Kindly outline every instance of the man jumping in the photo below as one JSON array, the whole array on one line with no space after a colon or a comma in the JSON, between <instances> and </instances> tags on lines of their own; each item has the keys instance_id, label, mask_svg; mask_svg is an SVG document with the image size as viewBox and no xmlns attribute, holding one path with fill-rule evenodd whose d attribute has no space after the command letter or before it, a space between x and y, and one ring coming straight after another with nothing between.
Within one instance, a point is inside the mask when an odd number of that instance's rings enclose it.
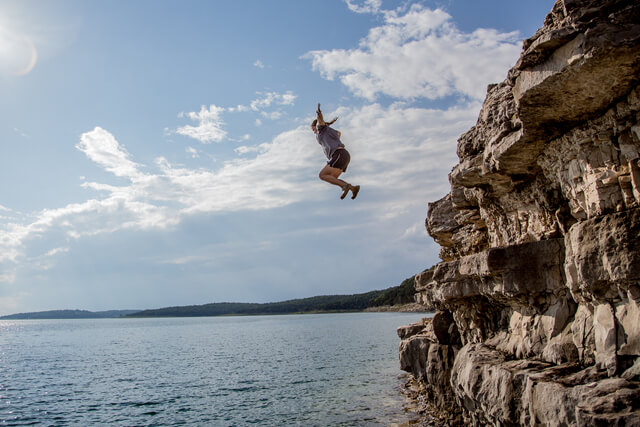
<instances>
[{"instance_id":1,"label":"man jumping","mask_svg":"<svg viewBox=\"0 0 640 427\"><path fill-rule=\"evenodd\" d=\"M311 123L311 128L316 136L316 140L321 146L328 160L327 165L319 172L319 178L331 184L341 187L342 191L340 198L344 199L350 190L352 193L352 199L356 198L360 189L359 185L352 185L338 178L344 172L346 172L351 156L340 139L341 133L330 127L337 119L337 117L328 123L324 121L319 103L316 113L318 118Z\"/></svg>"}]
</instances>

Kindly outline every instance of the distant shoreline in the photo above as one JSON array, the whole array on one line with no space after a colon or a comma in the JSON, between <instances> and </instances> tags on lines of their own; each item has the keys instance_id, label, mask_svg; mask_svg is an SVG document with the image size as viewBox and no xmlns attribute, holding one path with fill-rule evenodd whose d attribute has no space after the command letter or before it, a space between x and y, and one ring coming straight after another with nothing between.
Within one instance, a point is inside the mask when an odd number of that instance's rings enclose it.
<instances>
[{"instance_id":1,"label":"distant shoreline","mask_svg":"<svg viewBox=\"0 0 640 427\"><path fill-rule=\"evenodd\" d=\"M108 319L128 319L161 318L182 318L205 317L237 317L260 316L291 315L324 314L355 313L388 313L392 312L403 313L428 313L432 311L418 304L402 304L404 305L390 306L371 307L361 310L320 310L293 312L271 313L266 312L246 313L234 313L211 315L178 315L172 316L168 315L164 316L152 315L136 315L141 310L113 310L108 312L123 312L119 315L105 315L104 312L92 312L84 310L61 310L25 313L19 313L0 317L0 320L85 320Z\"/></svg>"},{"instance_id":2,"label":"distant shoreline","mask_svg":"<svg viewBox=\"0 0 640 427\"><path fill-rule=\"evenodd\" d=\"M51 310L35 312L18 313L0 317L0 320L40 320L63 319L97 319L120 318L130 314L139 312L141 310L114 310L91 312L93 311L74 309L65 309L63 310Z\"/></svg>"},{"instance_id":3,"label":"distant shoreline","mask_svg":"<svg viewBox=\"0 0 640 427\"><path fill-rule=\"evenodd\" d=\"M0 320L72 319L89 319L133 317L147 318L156 317L205 317L292 314L360 312L429 312L428 308L414 302L415 286L415 275L404 280L400 285L381 290L376 290L363 293L346 295L325 295L274 302L256 303L223 302L139 310L113 310L92 312L87 310L73 309L52 310L36 312L27 312L1 316Z\"/></svg>"},{"instance_id":4,"label":"distant shoreline","mask_svg":"<svg viewBox=\"0 0 640 427\"><path fill-rule=\"evenodd\" d=\"M92 312L87 310L73 309L51 310L46 311L18 313L0 317L0 320L74 319L127 318L133 317L142 318L171 317L205 317L294 314L328 313L367 312L429 312L428 308L414 302L413 297L415 293L415 275L404 280L400 285L382 290L376 290L358 294L342 295L322 295L311 297L294 299L276 302L256 303L225 302L178 306L139 310L113 310Z\"/></svg>"}]
</instances>

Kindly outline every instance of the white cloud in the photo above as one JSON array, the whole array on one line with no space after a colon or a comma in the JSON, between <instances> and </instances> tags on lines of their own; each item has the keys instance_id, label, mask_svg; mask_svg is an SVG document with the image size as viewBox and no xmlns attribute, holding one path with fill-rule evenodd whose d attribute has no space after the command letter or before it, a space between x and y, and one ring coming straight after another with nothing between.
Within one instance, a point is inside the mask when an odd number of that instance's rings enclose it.
<instances>
[{"instance_id":1,"label":"white cloud","mask_svg":"<svg viewBox=\"0 0 640 427\"><path fill-rule=\"evenodd\" d=\"M70 251L70 247L59 247L50 250L46 253L40 256L38 256L30 260L31 265L34 270L38 271L47 271L55 266L55 261L51 258L53 258L60 254L64 254Z\"/></svg>"},{"instance_id":2,"label":"white cloud","mask_svg":"<svg viewBox=\"0 0 640 427\"><path fill-rule=\"evenodd\" d=\"M237 112L241 113L253 111L260 114L265 118L272 120L280 119L285 114L281 111L264 111L273 106L293 106L297 96L290 91L284 93L272 92L257 92L258 98L251 101L250 106L240 105L228 108L220 107L212 104L207 108L201 105L201 110L198 112L179 113L178 117L182 118L186 117L198 123L196 126L186 125L179 128L174 132L197 140L202 143L221 142L229 138L227 131L223 128L225 124L222 116L224 112L233 113ZM262 124L259 119L255 121L258 126ZM240 138L245 138L245 135Z\"/></svg>"},{"instance_id":3,"label":"white cloud","mask_svg":"<svg viewBox=\"0 0 640 427\"><path fill-rule=\"evenodd\" d=\"M83 134L76 148L85 153L91 160L100 165L110 172L117 176L124 177L135 177L140 175L137 169L139 165L133 162L129 159L130 155L123 146L120 145L110 133L97 126L92 132L88 132Z\"/></svg>"},{"instance_id":4,"label":"white cloud","mask_svg":"<svg viewBox=\"0 0 640 427\"><path fill-rule=\"evenodd\" d=\"M47 249L40 254L31 254L39 241L46 240L50 248L67 248L70 240L123 230L141 230L164 229L178 225L186 216L241 211L254 211L284 207L294 203L337 197L338 189L318 180L317 173L327 161L306 123L275 137L271 142L236 148L238 156L227 160L218 169L192 168L172 165L162 156L152 165L139 165L112 134L99 127L82 135L76 147L91 160L115 175L129 180L124 186L85 181L83 187L100 192L99 197L53 209L46 209L29 216L22 215L0 225L0 266L5 281L14 280L16 265L44 265L42 254L49 258L64 251ZM342 132L343 140L352 155L352 161L345 179L363 186L363 199L352 209L364 209L363 214L379 218L388 218L402 214L411 206L438 198L448 190L447 174L455 162L455 140L459 134L473 124L479 104L444 111L412 108L397 103L387 108L374 104L357 109L342 108L335 112L342 117L334 126Z\"/></svg>"},{"instance_id":5,"label":"white cloud","mask_svg":"<svg viewBox=\"0 0 640 427\"><path fill-rule=\"evenodd\" d=\"M106 193L103 197L54 209L47 209L35 214L34 218L22 217L23 223L13 222L2 224L0 231L0 270L7 271L3 276L7 281L16 275L12 272L19 260L25 261L29 243L49 235L49 239L64 241L127 229L162 229L176 225L187 215L199 212L212 214L217 212L267 209L287 205L308 196L298 184L305 176L300 174L312 164L315 151L312 144L300 144L307 127L283 133L257 151L258 155L249 161L239 158L226 161L220 170L176 168L163 158L156 160L156 173L139 172L139 165L131 161L128 153L108 131L98 127L82 135L77 148L106 170L130 181L127 185L117 186L93 182L84 182L83 187Z\"/></svg>"},{"instance_id":6,"label":"white cloud","mask_svg":"<svg viewBox=\"0 0 640 427\"><path fill-rule=\"evenodd\" d=\"M229 112L246 112L250 111L250 108L246 106L242 105L237 105L239 106L227 108Z\"/></svg>"},{"instance_id":7,"label":"white cloud","mask_svg":"<svg viewBox=\"0 0 640 427\"><path fill-rule=\"evenodd\" d=\"M255 153L265 151L265 150L268 146L268 144L260 144L262 145L246 146L241 146L234 149L234 151L240 155L242 155L250 153Z\"/></svg>"},{"instance_id":8,"label":"white cloud","mask_svg":"<svg viewBox=\"0 0 640 427\"><path fill-rule=\"evenodd\" d=\"M384 11L384 24L370 30L367 36L362 39L358 48L349 49L320 50L308 52L304 57L312 60L313 69L319 71L323 77L332 80L337 78L356 95L371 100L382 94L401 99L412 99L421 98L436 99L455 94L478 100L484 99L487 84L503 80L507 69L515 62L521 49L517 32L503 33L490 29L479 29L471 33L463 33L454 26L450 15L440 9L432 10L414 3L408 10ZM375 5L368 2L356 9L363 11L368 8L374 11Z\"/></svg>"},{"instance_id":9,"label":"white cloud","mask_svg":"<svg viewBox=\"0 0 640 427\"><path fill-rule=\"evenodd\" d=\"M220 142L226 138L227 133L223 128L224 123L221 116L225 109L212 104L207 109L204 105L199 112L180 113L178 117L187 117L198 123L197 126L186 125L177 129L176 133L195 139L203 143Z\"/></svg>"},{"instance_id":10,"label":"white cloud","mask_svg":"<svg viewBox=\"0 0 640 427\"><path fill-rule=\"evenodd\" d=\"M280 95L280 104L283 105L294 105L294 102L297 97L297 95L295 95L289 91L289 92Z\"/></svg>"},{"instance_id":11,"label":"white cloud","mask_svg":"<svg viewBox=\"0 0 640 427\"><path fill-rule=\"evenodd\" d=\"M263 117L270 120L278 120L283 117L283 113L279 111L269 112L269 113L262 111L264 112L261 112L262 117Z\"/></svg>"},{"instance_id":12,"label":"white cloud","mask_svg":"<svg viewBox=\"0 0 640 427\"><path fill-rule=\"evenodd\" d=\"M405 230L402 236L403 239L424 239L427 235L427 233L424 224L420 223L416 223L405 229Z\"/></svg>"},{"instance_id":13,"label":"white cloud","mask_svg":"<svg viewBox=\"0 0 640 427\"><path fill-rule=\"evenodd\" d=\"M56 248L52 249L45 254L45 256L50 257L54 256L60 253L65 253L69 252L69 248L67 247L58 247L60 248Z\"/></svg>"},{"instance_id":14,"label":"white cloud","mask_svg":"<svg viewBox=\"0 0 640 427\"><path fill-rule=\"evenodd\" d=\"M262 62L261 60L256 60L253 65L258 68L263 69L265 68L265 66Z\"/></svg>"},{"instance_id":15,"label":"white cloud","mask_svg":"<svg viewBox=\"0 0 640 427\"><path fill-rule=\"evenodd\" d=\"M354 12L359 13L375 13L379 11L382 5L382 0L360 0L362 1L354 0L345 0L349 9Z\"/></svg>"},{"instance_id":16,"label":"white cloud","mask_svg":"<svg viewBox=\"0 0 640 427\"><path fill-rule=\"evenodd\" d=\"M275 92L257 92L261 97L252 101L250 104L251 109L255 111L259 111L265 108L269 107L273 104L278 105L294 105L294 101L298 97L289 91L283 94Z\"/></svg>"},{"instance_id":17,"label":"white cloud","mask_svg":"<svg viewBox=\"0 0 640 427\"><path fill-rule=\"evenodd\" d=\"M369 187L376 187L381 192L393 194L393 200L396 205L402 205L397 200L429 200L415 195L429 186L434 195L447 193L448 187L447 174L456 163L455 144L457 137L476 120L479 104L475 104L443 110L416 108L407 108L401 104L395 104L387 109L378 104L372 104L355 111L343 109L336 112L341 118L333 127L342 131L342 139L352 155L352 163L350 167L355 179ZM379 179L383 174L384 180Z\"/></svg>"},{"instance_id":18,"label":"white cloud","mask_svg":"<svg viewBox=\"0 0 640 427\"><path fill-rule=\"evenodd\" d=\"M189 154L190 154L192 158L199 158L199 154L198 150L192 147L188 147L184 150Z\"/></svg>"}]
</instances>

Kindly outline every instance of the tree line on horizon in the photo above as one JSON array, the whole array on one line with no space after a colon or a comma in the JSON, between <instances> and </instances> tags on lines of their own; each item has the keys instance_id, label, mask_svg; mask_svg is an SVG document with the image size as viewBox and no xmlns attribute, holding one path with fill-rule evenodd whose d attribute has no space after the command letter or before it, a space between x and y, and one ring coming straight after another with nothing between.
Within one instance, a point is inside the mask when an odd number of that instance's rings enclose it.
<instances>
[{"instance_id":1,"label":"tree line on horizon","mask_svg":"<svg viewBox=\"0 0 640 427\"><path fill-rule=\"evenodd\" d=\"M134 310L114 310L98 312L93 312L85 310L54 310L31 313L21 313L0 317L0 319L84 319L128 317L200 317L234 315L256 315L337 312L352 312L363 311L369 308L402 305L414 302L413 296L415 292L415 275L404 280L400 285L382 290L371 291L365 293L346 295L327 295L269 303L239 303L227 302L198 305L168 307L138 311Z\"/></svg>"},{"instance_id":2,"label":"tree line on horizon","mask_svg":"<svg viewBox=\"0 0 640 427\"><path fill-rule=\"evenodd\" d=\"M180 306L146 310L127 315L126 317L187 317L237 315L258 315L326 312L350 312L361 311L373 307L403 305L414 302L415 286L415 275L404 280L400 285L383 290L370 291L366 293L347 295L327 295L269 303L213 303L201 305Z\"/></svg>"}]
</instances>

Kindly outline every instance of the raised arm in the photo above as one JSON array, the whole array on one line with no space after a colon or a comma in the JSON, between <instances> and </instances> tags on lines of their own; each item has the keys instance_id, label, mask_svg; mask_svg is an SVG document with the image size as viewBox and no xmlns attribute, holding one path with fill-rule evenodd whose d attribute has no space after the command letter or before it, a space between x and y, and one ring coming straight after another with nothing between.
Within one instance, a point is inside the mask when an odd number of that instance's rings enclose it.
<instances>
[{"instance_id":1,"label":"raised arm","mask_svg":"<svg viewBox=\"0 0 640 427\"><path fill-rule=\"evenodd\" d=\"M325 125L331 125L337 121L338 117L336 117L330 121L329 122L325 122L320 108L320 103L318 103L318 107L316 112L317 114L318 126Z\"/></svg>"},{"instance_id":2,"label":"raised arm","mask_svg":"<svg viewBox=\"0 0 640 427\"><path fill-rule=\"evenodd\" d=\"M326 125L325 121L324 121L320 106L322 104L318 103L317 112L316 110L317 118L317 126L322 126Z\"/></svg>"}]
</instances>

